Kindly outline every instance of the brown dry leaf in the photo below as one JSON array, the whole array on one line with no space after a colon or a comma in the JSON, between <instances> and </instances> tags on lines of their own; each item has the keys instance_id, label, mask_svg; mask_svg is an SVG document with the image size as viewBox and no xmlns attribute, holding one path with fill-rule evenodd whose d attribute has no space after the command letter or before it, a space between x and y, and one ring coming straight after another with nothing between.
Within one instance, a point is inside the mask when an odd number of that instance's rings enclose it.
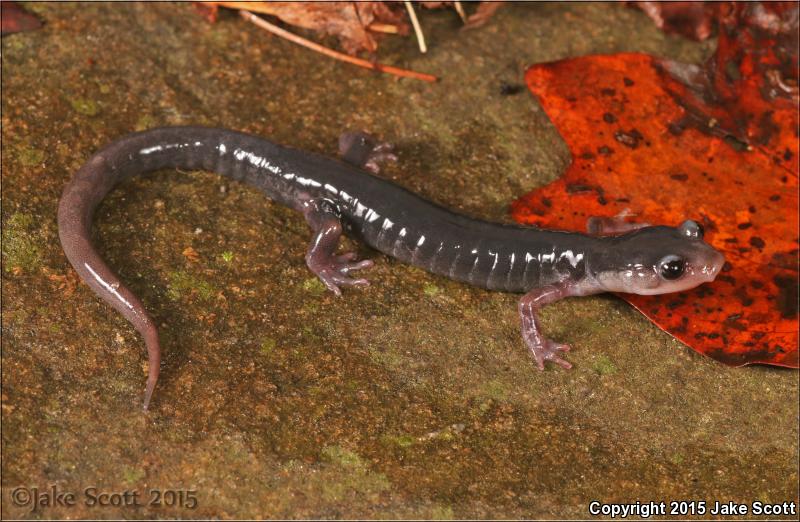
<instances>
[{"instance_id":1,"label":"brown dry leaf","mask_svg":"<svg viewBox=\"0 0 800 522\"><path fill-rule=\"evenodd\" d=\"M210 23L216 23L218 16L218 7L215 3L211 2L192 2L197 12L202 16Z\"/></svg>"},{"instance_id":2,"label":"brown dry leaf","mask_svg":"<svg viewBox=\"0 0 800 522\"><path fill-rule=\"evenodd\" d=\"M467 20L462 29L473 29L485 25L494 14L505 2L500 1L496 2L485 1L479 3L477 10L467 18Z\"/></svg>"},{"instance_id":3,"label":"brown dry leaf","mask_svg":"<svg viewBox=\"0 0 800 522\"><path fill-rule=\"evenodd\" d=\"M387 3L378 1L362 2L208 2L220 6L274 16L288 24L312 30L324 35L333 35L338 37L345 51L353 55L362 50L373 52L377 49L376 37L367 29L372 23L396 26L398 34L408 34L409 27L405 20L405 12L401 10L394 11Z\"/></svg>"},{"instance_id":4,"label":"brown dry leaf","mask_svg":"<svg viewBox=\"0 0 800 522\"><path fill-rule=\"evenodd\" d=\"M186 248L185 248L182 253L187 259L188 261L193 262L197 262L199 259L199 255L191 246Z\"/></svg>"},{"instance_id":5,"label":"brown dry leaf","mask_svg":"<svg viewBox=\"0 0 800 522\"><path fill-rule=\"evenodd\" d=\"M711 35L716 15L717 6L710 2L686 1L661 2L651 1L634 1L627 4L636 6L647 14L661 30L671 33L676 33L700 41L707 39Z\"/></svg>"}]
</instances>

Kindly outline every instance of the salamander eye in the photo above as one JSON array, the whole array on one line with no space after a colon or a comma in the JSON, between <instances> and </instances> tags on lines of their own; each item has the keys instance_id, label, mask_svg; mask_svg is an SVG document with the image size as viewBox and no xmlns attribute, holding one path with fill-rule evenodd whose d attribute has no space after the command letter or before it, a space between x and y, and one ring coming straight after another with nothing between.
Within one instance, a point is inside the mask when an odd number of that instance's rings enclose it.
<instances>
[{"instance_id":1,"label":"salamander eye","mask_svg":"<svg viewBox=\"0 0 800 522\"><path fill-rule=\"evenodd\" d=\"M682 258L672 255L664 258L660 263L660 276L667 280L675 280L681 277L685 270L685 262Z\"/></svg>"},{"instance_id":2,"label":"salamander eye","mask_svg":"<svg viewBox=\"0 0 800 522\"><path fill-rule=\"evenodd\" d=\"M684 235L691 238L698 239L702 239L704 234L704 230L702 226L695 221L691 220L686 220L678 227L680 232Z\"/></svg>"}]
</instances>

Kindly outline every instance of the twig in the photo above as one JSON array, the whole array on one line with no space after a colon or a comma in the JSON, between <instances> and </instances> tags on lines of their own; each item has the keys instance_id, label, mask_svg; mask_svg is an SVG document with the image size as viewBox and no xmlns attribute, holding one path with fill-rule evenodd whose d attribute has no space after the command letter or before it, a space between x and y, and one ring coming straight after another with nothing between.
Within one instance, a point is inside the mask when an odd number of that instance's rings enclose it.
<instances>
[{"instance_id":1,"label":"twig","mask_svg":"<svg viewBox=\"0 0 800 522\"><path fill-rule=\"evenodd\" d=\"M384 33L389 34L400 34L397 25L392 24L387 24L378 22L374 22L367 26L367 29L371 31Z\"/></svg>"},{"instance_id":2,"label":"twig","mask_svg":"<svg viewBox=\"0 0 800 522\"><path fill-rule=\"evenodd\" d=\"M404 4L408 12L415 34L417 38L420 51L423 54L427 52L427 48L426 44L425 39L418 21L416 14L410 1L408 0L404 0Z\"/></svg>"},{"instance_id":3,"label":"twig","mask_svg":"<svg viewBox=\"0 0 800 522\"><path fill-rule=\"evenodd\" d=\"M336 59L366 68L398 76L413 78L432 83L439 80L436 76L372 62L330 49L321 45L296 35L277 26L261 18L246 10L239 10L240 16L246 20L256 25L261 28L304 47L311 49Z\"/></svg>"},{"instance_id":4,"label":"twig","mask_svg":"<svg viewBox=\"0 0 800 522\"><path fill-rule=\"evenodd\" d=\"M455 9L464 24L465 23L467 22L467 19L463 6L460 1L456 0L453 3Z\"/></svg>"}]
</instances>

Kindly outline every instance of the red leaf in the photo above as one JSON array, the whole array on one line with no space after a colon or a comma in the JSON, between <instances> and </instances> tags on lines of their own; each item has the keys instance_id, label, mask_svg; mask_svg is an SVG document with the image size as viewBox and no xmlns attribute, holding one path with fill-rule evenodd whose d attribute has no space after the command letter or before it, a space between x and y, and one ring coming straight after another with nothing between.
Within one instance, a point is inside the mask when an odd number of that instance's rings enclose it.
<instances>
[{"instance_id":1,"label":"red leaf","mask_svg":"<svg viewBox=\"0 0 800 522\"><path fill-rule=\"evenodd\" d=\"M798 203L797 182L798 124L796 103L786 99L761 97L767 81L750 54L737 52L748 69L727 93L728 108L709 104L700 95L665 73L663 65L649 55L633 54L585 57L531 66L525 79L573 152L574 161L562 178L513 202L513 217L520 222L570 230L584 230L588 216L613 216L628 207L643 222L675 225L688 218L699 220L706 228L706 240L724 253L729 264L715 281L688 292L651 297L623 294L624 298L660 326L699 352L733 366L758 363L798 367ZM769 136L759 140L759 123L769 114ZM747 151L730 142L750 146Z\"/></svg>"}]
</instances>

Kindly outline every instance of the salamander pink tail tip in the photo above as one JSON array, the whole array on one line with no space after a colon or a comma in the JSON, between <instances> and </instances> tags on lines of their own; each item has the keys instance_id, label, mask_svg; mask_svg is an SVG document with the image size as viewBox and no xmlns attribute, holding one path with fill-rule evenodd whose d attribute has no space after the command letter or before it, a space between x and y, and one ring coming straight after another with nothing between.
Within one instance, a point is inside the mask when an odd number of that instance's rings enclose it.
<instances>
[{"instance_id":1,"label":"salamander pink tail tip","mask_svg":"<svg viewBox=\"0 0 800 522\"><path fill-rule=\"evenodd\" d=\"M143 409L145 412L148 411L149 406L156 382L148 380L145 392L143 405Z\"/></svg>"}]
</instances>

